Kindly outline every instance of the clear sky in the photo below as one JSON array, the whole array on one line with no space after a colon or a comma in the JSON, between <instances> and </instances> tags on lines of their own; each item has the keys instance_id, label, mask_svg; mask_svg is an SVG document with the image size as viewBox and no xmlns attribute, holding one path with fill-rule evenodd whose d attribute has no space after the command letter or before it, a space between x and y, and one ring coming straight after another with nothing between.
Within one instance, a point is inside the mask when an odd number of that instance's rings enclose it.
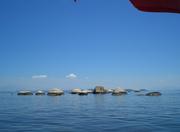
<instances>
[{"instance_id":1,"label":"clear sky","mask_svg":"<svg viewBox=\"0 0 180 132\"><path fill-rule=\"evenodd\" d=\"M135 9L128 0L81 0L77 3L74 3L73 0L0 0L0 90L15 89L35 89L40 88L45 89L53 87L57 87L67 89L75 87L88 88L92 88L96 85L103 85L107 87L140 88L175 87L180 86L180 14L160 13L147 13L141 12Z\"/></svg>"}]
</instances>

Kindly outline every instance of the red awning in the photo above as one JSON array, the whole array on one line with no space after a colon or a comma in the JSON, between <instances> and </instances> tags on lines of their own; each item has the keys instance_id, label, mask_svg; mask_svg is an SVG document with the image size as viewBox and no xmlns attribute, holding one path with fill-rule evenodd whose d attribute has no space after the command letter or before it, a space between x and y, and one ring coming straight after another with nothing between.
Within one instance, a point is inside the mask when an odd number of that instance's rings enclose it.
<instances>
[{"instance_id":1,"label":"red awning","mask_svg":"<svg viewBox=\"0 0 180 132\"><path fill-rule=\"evenodd\" d=\"M133 5L139 10L149 12L165 12L176 13L180 13L180 0L130 0Z\"/></svg>"}]
</instances>

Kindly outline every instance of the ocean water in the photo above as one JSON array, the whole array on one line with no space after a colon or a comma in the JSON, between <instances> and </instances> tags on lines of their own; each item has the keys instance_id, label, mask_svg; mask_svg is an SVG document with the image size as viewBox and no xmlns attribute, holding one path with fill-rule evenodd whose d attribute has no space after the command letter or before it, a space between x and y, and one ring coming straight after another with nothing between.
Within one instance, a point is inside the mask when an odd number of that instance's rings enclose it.
<instances>
[{"instance_id":1,"label":"ocean water","mask_svg":"<svg viewBox=\"0 0 180 132\"><path fill-rule=\"evenodd\" d=\"M67 94L60 96L53 97L49 96L17 96L16 93L0 92L0 132L67 132L121 132L180 132L180 90L161 90L163 95L158 97L137 96L134 92L124 96L112 96L111 94L99 95L95 95L91 94L87 96L83 96Z\"/></svg>"}]
</instances>

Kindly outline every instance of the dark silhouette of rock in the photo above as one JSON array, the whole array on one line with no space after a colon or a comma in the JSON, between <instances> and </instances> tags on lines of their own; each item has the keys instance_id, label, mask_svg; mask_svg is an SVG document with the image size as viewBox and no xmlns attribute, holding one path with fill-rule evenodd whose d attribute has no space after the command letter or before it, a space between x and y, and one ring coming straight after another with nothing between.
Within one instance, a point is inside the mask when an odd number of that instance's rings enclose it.
<instances>
[{"instance_id":1,"label":"dark silhouette of rock","mask_svg":"<svg viewBox=\"0 0 180 132\"><path fill-rule=\"evenodd\" d=\"M141 92L148 91L146 89L124 89L128 92Z\"/></svg>"},{"instance_id":2,"label":"dark silhouette of rock","mask_svg":"<svg viewBox=\"0 0 180 132\"><path fill-rule=\"evenodd\" d=\"M159 92L150 92L145 95L147 96L159 96L163 95Z\"/></svg>"},{"instance_id":3,"label":"dark silhouette of rock","mask_svg":"<svg viewBox=\"0 0 180 132\"><path fill-rule=\"evenodd\" d=\"M134 92L141 92L141 90L134 90Z\"/></svg>"},{"instance_id":4,"label":"dark silhouette of rock","mask_svg":"<svg viewBox=\"0 0 180 132\"><path fill-rule=\"evenodd\" d=\"M136 92L144 92L148 90L145 89L137 89L132 91Z\"/></svg>"},{"instance_id":5,"label":"dark silhouette of rock","mask_svg":"<svg viewBox=\"0 0 180 132\"><path fill-rule=\"evenodd\" d=\"M145 94L139 93L141 94L137 94L137 96L145 96Z\"/></svg>"}]
</instances>

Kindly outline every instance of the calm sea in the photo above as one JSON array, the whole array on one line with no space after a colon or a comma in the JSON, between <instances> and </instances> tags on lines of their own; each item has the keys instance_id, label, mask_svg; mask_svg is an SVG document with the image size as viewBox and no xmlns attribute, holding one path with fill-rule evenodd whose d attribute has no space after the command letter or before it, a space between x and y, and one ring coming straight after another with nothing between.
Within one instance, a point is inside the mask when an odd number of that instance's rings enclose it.
<instances>
[{"instance_id":1,"label":"calm sea","mask_svg":"<svg viewBox=\"0 0 180 132\"><path fill-rule=\"evenodd\" d=\"M159 97L155 97L137 96L134 92L124 96L113 96L109 94L103 95L94 95L82 96L76 95L66 94L62 96L53 97L47 96L17 96L16 93L0 92L0 132L38 132L87 132L133 132L180 132L180 90L161 90L163 95Z\"/></svg>"}]
</instances>

